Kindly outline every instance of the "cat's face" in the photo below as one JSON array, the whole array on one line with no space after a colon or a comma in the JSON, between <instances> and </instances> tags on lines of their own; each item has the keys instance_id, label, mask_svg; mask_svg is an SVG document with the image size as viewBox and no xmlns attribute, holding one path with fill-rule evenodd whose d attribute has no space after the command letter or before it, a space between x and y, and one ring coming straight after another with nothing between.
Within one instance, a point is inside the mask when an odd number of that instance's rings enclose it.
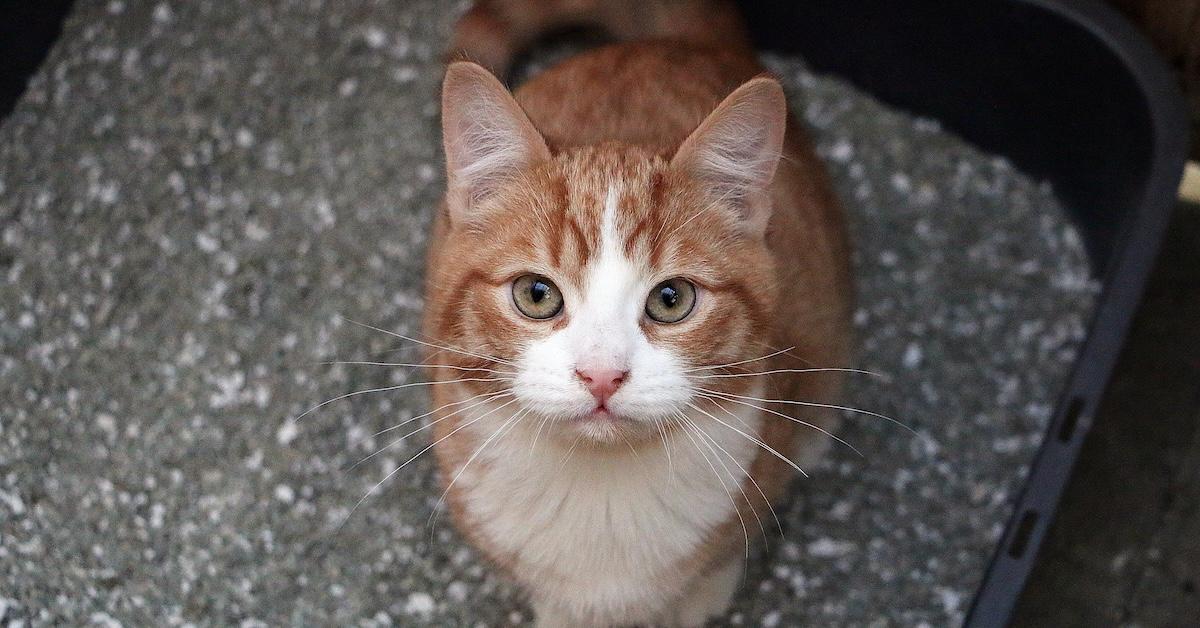
<instances>
[{"instance_id":1,"label":"cat's face","mask_svg":"<svg viewBox=\"0 0 1200 628\"><path fill-rule=\"evenodd\" d=\"M486 177L484 193L453 187L456 149L447 132L447 150L452 174L445 262L431 271L426 304L441 336L436 340L471 352L448 355L467 366L493 369L497 382L466 383L482 392L506 388L522 410L544 422L549 432L607 442L654 437L700 400L704 389L729 392L742 387L744 379L707 378L715 367L761 356L774 307L776 285L763 233L765 219L754 214L753 198L723 193L692 164L662 158L634 147L612 144L569 150L551 156L543 144L524 147L538 156L500 177ZM490 156L490 165L520 158L510 153Z\"/></svg>"},{"instance_id":2,"label":"cat's face","mask_svg":"<svg viewBox=\"0 0 1200 628\"><path fill-rule=\"evenodd\" d=\"M511 389L520 405L532 414L599 439L648 435L696 402L697 386L729 390L721 380L696 378L711 372L701 368L748 359L764 352L759 343L773 308L773 274L763 240L746 234L731 214L705 205L705 195L661 159L627 148L611 146L565 153L477 207L472 223L452 230L453 249L462 252L462 266L437 276L430 297L456 300L446 315L452 343L508 362L489 367L512 374Z\"/></svg>"}]
</instances>

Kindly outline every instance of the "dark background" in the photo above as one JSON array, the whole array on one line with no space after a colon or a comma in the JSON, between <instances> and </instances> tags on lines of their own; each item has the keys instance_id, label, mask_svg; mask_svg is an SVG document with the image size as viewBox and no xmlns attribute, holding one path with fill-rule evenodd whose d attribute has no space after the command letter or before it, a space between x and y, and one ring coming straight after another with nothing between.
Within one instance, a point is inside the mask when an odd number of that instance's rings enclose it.
<instances>
[{"instance_id":1,"label":"dark background","mask_svg":"<svg viewBox=\"0 0 1200 628\"><path fill-rule=\"evenodd\" d=\"M61 30L61 20L72 3L71 0L0 0L0 120L6 116L23 90L28 78L39 66L50 46Z\"/></svg>"}]
</instances>

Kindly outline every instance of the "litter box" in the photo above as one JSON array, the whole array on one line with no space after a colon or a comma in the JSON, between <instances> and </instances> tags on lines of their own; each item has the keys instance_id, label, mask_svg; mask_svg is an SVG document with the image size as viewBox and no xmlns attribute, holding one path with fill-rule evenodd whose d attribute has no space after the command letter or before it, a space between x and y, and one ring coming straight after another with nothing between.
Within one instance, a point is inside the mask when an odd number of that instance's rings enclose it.
<instances>
[{"instance_id":1,"label":"litter box","mask_svg":"<svg viewBox=\"0 0 1200 628\"><path fill-rule=\"evenodd\" d=\"M757 44L764 50L802 56L815 71L840 76L890 105L939 123L986 151L1003 156L1031 176L1047 180L1068 209L1090 255L1093 271L1104 288L1095 305L1091 326L1031 467L964 622L972 627L1005 625L1028 577L1117 358L1166 227L1186 151L1185 109L1168 71L1134 29L1111 9L1089 0L981 0L949 4L924 0L747 0L741 5ZM48 45L40 31L26 34L28 48ZM70 3L46 3L45 13L65 13ZM0 11L0 21L13 24L7 11ZM3 104L16 94L0 94Z\"/></svg>"}]
</instances>

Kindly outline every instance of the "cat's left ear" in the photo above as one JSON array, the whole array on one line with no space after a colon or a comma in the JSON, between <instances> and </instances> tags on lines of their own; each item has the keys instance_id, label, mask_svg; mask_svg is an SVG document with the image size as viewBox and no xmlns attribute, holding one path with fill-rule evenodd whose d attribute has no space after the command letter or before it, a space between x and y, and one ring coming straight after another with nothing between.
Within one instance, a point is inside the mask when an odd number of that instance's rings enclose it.
<instances>
[{"instance_id":1,"label":"cat's left ear","mask_svg":"<svg viewBox=\"0 0 1200 628\"><path fill-rule=\"evenodd\" d=\"M543 138L505 87L486 69L471 62L455 62L448 67L442 90L442 127L448 179L448 201L451 221L466 219L472 206L490 195L520 172L536 163L550 158L550 152Z\"/></svg>"},{"instance_id":2,"label":"cat's left ear","mask_svg":"<svg viewBox=\"0 0 1200 628\"><path fill-rule=\"evenodd\" d=\"M716 108L683 143L672 160L670 165L687 173L709 188L713 195L735 208L748 232L758 235L764 234L770 217L771 207L768 188L780 159L785 131L787 114L785 95L779 83L771 78L759 77L746 82L727 97Z\"/></svg>"}]
</instances>

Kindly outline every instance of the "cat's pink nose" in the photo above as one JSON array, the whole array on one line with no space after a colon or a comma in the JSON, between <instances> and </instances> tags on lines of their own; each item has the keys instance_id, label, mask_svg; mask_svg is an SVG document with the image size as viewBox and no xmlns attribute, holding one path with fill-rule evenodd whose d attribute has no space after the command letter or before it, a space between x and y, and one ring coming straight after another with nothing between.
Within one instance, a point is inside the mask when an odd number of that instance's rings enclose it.
<instances>
[{"instance_id":1,"label":"cat's pink nose","mask_svg":"<svg viewBox=\"0 0 1200 628\"><path fill-rule=\"evenodd\" d=\"M575 373L599 404L603 405L617 390L621 386L628 374L628 371L598 368L586 368L582 369L576 369Z\"/></svg>"}]
</instances>

